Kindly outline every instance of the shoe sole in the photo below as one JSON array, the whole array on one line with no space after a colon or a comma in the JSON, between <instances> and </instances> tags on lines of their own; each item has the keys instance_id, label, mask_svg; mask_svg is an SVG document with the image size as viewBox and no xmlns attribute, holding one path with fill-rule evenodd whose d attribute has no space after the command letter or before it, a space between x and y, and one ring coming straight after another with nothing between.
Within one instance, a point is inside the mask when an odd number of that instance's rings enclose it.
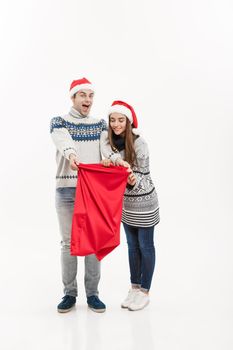
<instances>
[{"instance_id":1,"label":"shoe sole","mask_svg":"<svg viewBox=\"0 0 233 350\"><path fill-rule=\"evenodd\" d=\"M127 306L121 305L121 308L126 309L129 307Z\"/></svg>"},{"instance_id":2,"label":"shoe sole","mask_svg":"<svg viewBox=\"0 0 233 350\"><path fill-rule=\"evenodd\" d=\"M88 308L93 311L97 313L102 313L106 311L106 309L98 309L92 308L92 307L88 305Z\"/></svg>"},{"instance_id":3,"label":"shoe sole","mask_svg":"<svg viewBox=\"0 0 233 350\"><path fill-rule=\"evenodd\" d=\"M129 305L128 309L130 311L138 311L143 309L149 304L149 300L143 307L136 309L131 309Z\"/></svg>"},{"instance_id":4,"label":"shoe sole","mask_svg":"<svg viewBox=\"0 0 233 350\"><path fill-rule=\"evenodd\" d=\"M58 309L56 310L60 313L66 313L72 310L75 306L74 304L71 308L67 309Z\"/></svg>"}]
</instances>

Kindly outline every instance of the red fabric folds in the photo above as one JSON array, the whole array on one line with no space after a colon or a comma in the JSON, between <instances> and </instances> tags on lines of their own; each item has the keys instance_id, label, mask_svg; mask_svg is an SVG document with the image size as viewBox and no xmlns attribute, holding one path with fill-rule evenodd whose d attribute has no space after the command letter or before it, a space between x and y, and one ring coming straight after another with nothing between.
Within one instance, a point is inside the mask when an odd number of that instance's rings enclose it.
<instances>
[{"instance_id":1,"label":"red fabric folds","mask_svg":"<svg viewBox=\"0 0 233 350\"><path fill-rule=\"evenodd\" d=\"M120 244L120 226L122 211L123 197L127 181L128 173L125 168L117 166L104 167L102 164L79 164L77 188L76 189L76 196L72 223L71 244L71 255L80 256L84 256L95 253L99 261Z\"/></svg>"}]
</instances>

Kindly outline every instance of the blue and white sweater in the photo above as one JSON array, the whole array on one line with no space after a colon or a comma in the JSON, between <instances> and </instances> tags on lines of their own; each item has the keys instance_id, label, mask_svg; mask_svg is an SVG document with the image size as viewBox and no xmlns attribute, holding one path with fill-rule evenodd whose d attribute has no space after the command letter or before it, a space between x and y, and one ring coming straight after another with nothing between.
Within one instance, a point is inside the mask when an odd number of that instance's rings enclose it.
<instances>
[{"instance_id":1,"label":"blue and white sweater","mask_svg":"<svg viewBox=\"0 0 233 350\"><path fill-rule=\"evenodd\" d=\"M101 159L100 146L100 138L102 131L107 130L107 125L104 119L99 120L88 116L86 117L81 115L72 107L69 114L61 117L56 117L52 118L50 128L50 133L57 150L56 155L57 168L56 179L56 187L76 187L77 181L77 171L73 171L70 167L69 162L69 157L71 153L75 154L77 157L79 162L84 163L99 163Z\"/></svg>"}]
</instances>

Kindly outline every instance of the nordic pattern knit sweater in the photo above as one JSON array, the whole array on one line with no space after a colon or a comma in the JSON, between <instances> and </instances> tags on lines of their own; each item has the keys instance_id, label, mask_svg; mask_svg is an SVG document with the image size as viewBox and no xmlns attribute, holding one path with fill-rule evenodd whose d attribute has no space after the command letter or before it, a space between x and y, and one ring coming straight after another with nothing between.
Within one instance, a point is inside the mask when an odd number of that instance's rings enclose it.
<instances>
[{"instance_id":1,"label":"nordic pattern knit sweater","mask_svg":"<svg viewBox=\"0 0 233 350\"><path fill-rule=\"evenodd\" d=\"M136 154L137 164L138 165L131 167L136 177L136 184L132 187L126 189L124 196L123 210L122 217L122 222L135 227L149 227L158 224L160 220L159 211L159 206L157 193L150 175L149 162L149 153L147 144L142 137L139 137L135 140L134 145ZM115 164L117 159L120 158L124 159L124 150L119 152L109 151L109 144L107 132L103 132L101 136L101 151L104 156L109 159Z\"/></svg>"},{"instance_id":2,"label":"nordic pattern knit sweater","mask_svg":"<svg viewBox=\"0 0 233 350\"><path fill-rule=\"evenodd\" d=\"M57 168L56 179L56 187L76 187L77 181L77 171L73 171L70 167L69 162L69 157L71 153L75 154L77 157L79 162L84 163L99 163L101 159L100 146L100 137L102 132L107 129L106 121L102 119L100 120L87 116L87 117L80 115L76 109L72 108L66 116L52 118L50 128L50 133L57 150L56 155Z\"/></svg>"}]
</instances>

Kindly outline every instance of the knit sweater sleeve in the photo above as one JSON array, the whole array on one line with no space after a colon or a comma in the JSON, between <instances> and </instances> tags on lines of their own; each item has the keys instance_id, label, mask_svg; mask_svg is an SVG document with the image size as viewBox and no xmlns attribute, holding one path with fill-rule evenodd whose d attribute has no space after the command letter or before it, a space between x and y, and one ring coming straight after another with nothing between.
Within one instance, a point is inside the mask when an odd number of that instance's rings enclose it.
<instances>
[{"instance_id":1,"label":"knit sweater sleeve","mask_svg":"<svg viewBox=\"0 0 233 350\"><path fill-rule=\"evenodd\" d=\"M136 159L140 161L140 163L143 163L143 160L147 159L149 157L149 153L148 146L146 142L142 137L138 137L135 141L134 144L136 155Z\"/></svg>"},{"instance_id":2,"label":"knit sweater sleeve","mask_svg":"<svg viewBox=\"0 0 233 350\"><path fill-rule=\"evenodd\" d=\"M107 131L107 124L105 120L103 119L99 120L101 121L102 127L102 132L105 131Z\"/></svg>"},{"instance_id":3,"label":"knit sweater sleeve","mask_svg":"<svg viewBox=\"0 0 233 350\"><path fill-rule=\"evenodd\" d=\"M63 118L59 117L53 117L51 121L50 127L50 131L52 139L57 149L65 158L69 160L69 158L70 154L74 154L77 155L75 144L71 136L65 126L65 121Z\"/></svg>"},{"instance_id":4,"label":"knit sweater sleeve","mask_svg":"<svg viewBox=\"0 0 233 350\"><path fill-rule=\"evenodd\" d=\"M110 159L113 164L115 165L117 159L121 158L121 154L120 153L116 151L116 152L113 151L109 142L108 134L107 130L106 130L102 132L100 139L100 146L101 154L102 154L104 158Z\"/></svg>"},{"instance_id":5,"label":"knit sweater sleeve","mask_svg":"<svg viewBox=\"0 0 233 350\"><path fill-rule=\"evenodd\" d=\"M148 146L145 140L141 137L140 137L135 140L135 141L134 145L136 154L136 164L132 168L134 174L136 178L136 183L132 188L133 190L137 189L141 185L144 180L145 176L149 171L149 153Z\"/></svg>"}]
</instances>

